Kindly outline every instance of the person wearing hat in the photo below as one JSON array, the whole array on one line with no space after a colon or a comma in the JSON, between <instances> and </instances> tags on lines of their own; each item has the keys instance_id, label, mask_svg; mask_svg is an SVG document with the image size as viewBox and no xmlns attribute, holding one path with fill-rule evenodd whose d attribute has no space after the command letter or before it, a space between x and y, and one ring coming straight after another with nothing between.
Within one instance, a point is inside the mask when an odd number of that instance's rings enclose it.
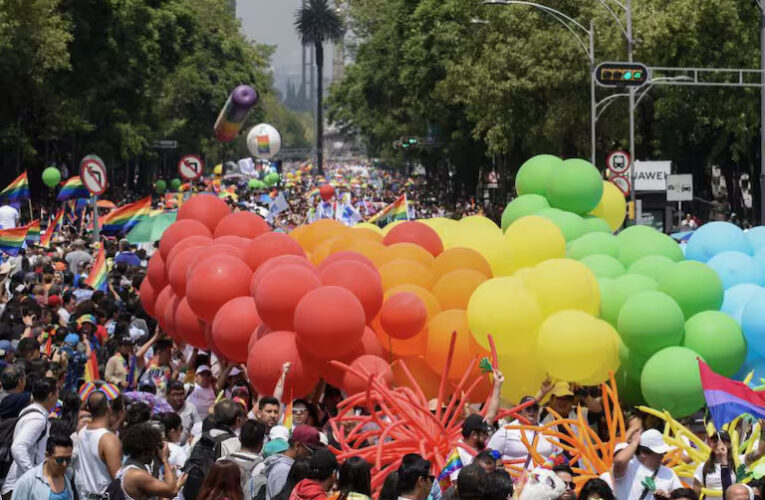
<instances>
[{"instance_id":1,"label":"person wearing hat","mask_svg":"<svg viewBox=\"0 0 765 500\"><path fill-rule=\"evenodd\" d=\"M338 468L338 463L334 454L328 448L319 448L310 456L309 465L311 470L311 474L310 478L304 479L297 483L290 495L288 500L319 500L327 498L328 495L336 480L335 474Z\"/></svg>"},{"instance_id":2,"label":"person wearing hat","mask_svg":"<svg viewBox=\"0 0 765 500\"><path fill-rule=\"evenodd\" d=\"M68 333L64 339L64 345L61 351L67 361L67 369L63 388L67 391L76 392L79 388L81 384L80 382L84 375L86 365L91 356L91 349L89 341L81 341L80 335L73 333Z\"/></svg>"},{"instance_id":3,"label":"person wearing hat","mask_svg":"<svg viewBox=\"0 0 765 500\"><path fill-rule=\"evenodd\" d=\"M215 403L216 395L213 385L213 378L211 368L207 365L200 365L195 372L195 383L193 388L186 398L188 402L196 407L199 416L203 419L209 414L209 409Z\"/></svg>"},{"instance_id":4,"label":"person wearing hat","mask_svg":"<svg viewBox=\"0 0 765 500\"><path fill-rule=\"evenodd\" d=\"M114 355L108 360L105 369L104 379L109 383L115 384L123 390L131 390L134 386L138 375L143 369L145 365L145 361L144 357L150 345L148 342L143 346L134 354L135 343L129 334L125 334L118 339L118 348Z\"/></svg>"},{"instance_id":5,"label":"person wearing hat","mask_svg":"<svg viewBox=\"0 0 765 500\"><path fill-rule=\"evenodd\" d=\"M516 427L522 424L519 419L515 419L494 433L488 443L488 447L499 452L504 460L524 460L525 469L532 470L535 466L527 449L522 439L522 432L524 433L527 441L532 444L537 439L536 452L543 457L549 457L558 451L557 447L550 442L543 434L538 434L531 430L521 430ZM518 412L520 416L524 418L528 424L533 426L538 425L540 408L536 399L531 396L525 396L520 401L521 405L526 404L528 405Z\"/></svg>"},{"instance_id":6,"label":"person wearing hat","mask_svg":"<svg viewBox=\"0 0 765 500\"><path fill-rule=\"evenodd\" d=\"M613 471L613 485L616 498L623 500L658 500L669 499L670 492L683 486L674 471L662 464L665 454L672 449L664 440L662 433L656 429L642 430L639 420L635 419L631 422L626 434L627 442L617 445L617 452L614 458ZM646 484L646 479L651 479L656 489L649 488Z\"/></svg>"},{"instance_id":7,"label":"person wearing hat","mask_svg":"<svg viewBox=\"0 0 765 500\"><path fill-rule=\"evenodd\" d=\"M574 386L564 381L558 382L553 385L549 379L542 384L537 400L541 402L547 400L547 404L540 414L540 421L542 425L547 424L556 419L554 413L564 418L571 418L575 420L577 419L576 409L577 405L583 405L582 410L586 420L591 413L593 415L602 413L603 409L602 405L598 398L592 397L585 389Z\"/></svg>"},{"instance_id":8,"label":"person wearing hat","mask_svg":"<svg viewBox=\"0 0 765 500\"><path fill-rule=\"evenodd\" d=\"M266 477L266 500L270 500L276 496L281 490L286 482L290 470L295 461L301 459L308 458L312 455L320 448L324 447L321 441L318 429L304 425L298 425L293 431L288 443L288 448L282 452L268 457L264 463L264 470Z\"/></svg>"},{"instance_id":9,"label":"person wearing hat","mask_svg":"<svg viewBox=\"0 0 765 500\"><path fill-rule=\"evenodd\" d=\"M693 489L698 495L703 488L714 490L718 493L705 495L707 499L722 499L730 487L736 483L737 476L733 453L733 448L730 435L725 431L718 431L711 435L707 440L711 449L709 458L706 462L698 466L693 476ZM761 438L758 449L747 455L738 456L738 462L749 466L762 456L765 444Z\"/></svg>"},{"instance_id":10,"label":"person wearing hat","mask_svg":"<svg viewBox=\"0 0 765 500\"><path fill-rule=\"evenodd\" d=\"M485 448L488 439L494 430L484 419L484 417L478 414L472 414L465 419L462 425L462 437L457 443L457 450L463 467L472 463L474 456ZM455 484L459 473L459 469L454 471L450 475L450 480Z\"/></svg>"}]
</instances>

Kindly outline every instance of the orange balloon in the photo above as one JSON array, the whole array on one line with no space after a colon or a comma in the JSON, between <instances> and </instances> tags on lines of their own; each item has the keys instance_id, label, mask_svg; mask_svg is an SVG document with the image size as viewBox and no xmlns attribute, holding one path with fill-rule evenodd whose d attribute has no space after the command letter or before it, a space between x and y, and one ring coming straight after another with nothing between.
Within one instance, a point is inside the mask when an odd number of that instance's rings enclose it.
<instances>
[{"instance_id":1,"label":"orange balloon","mask_svg":"<svg viewBox=\"0 0 765 500\"><path fill-rule=\"evenodd\" d=\"M488 279L485 275L473 269L460 269L450 272L441 277L433 286L432 291L438 300L444 310L451 309L459 309L466 310L471 296L477 287Z\"/></svg>"},{"instance_id":2,"label":"orange balloon","mask_svg":"<svg viewBox=\"0 0 765 500\"><path fill-rule=\"evenodd\" d=\"M320 219L307 226L307 229L299 233L299 242L307 252L313 252L316 247L324 241L351 230L338 221L331 219Z\"/></svg>"},{"instance_id":3,"label":"orange balloon","mask_svg":"<svg viewBox=\"0 0 765 500\"><path fill-rule=\"evenodd\" d=\"M371 325L386 352L391 352L398 356L411 356L424 354L427 342L427 328L423 328L419 333L412 337L407 339L396 339L387 335L383 329L378 315ZM386 299L394 294L402 292L410 292L415 294L422 300L425 305L427 313L427 322L430 322L434 316L442 310L438 301L434 295L428 290L420 286L409 284L403 284L395 287L386 292Z\"/></svg>"},{"instance_id":4,"label":"orange balloon","mask_svg":"<svg viewBox=\"0 0 765 500\"><path fill-rule=\"evenodd\" d=\"M310 254L310 259L314 266L317 266L327 258L330 254L331 247L335 240L336 239L332 238L322 242L316 246Z\"/></svg>"},{"instance_id":5,"label":"orange balloon","mask_svg":"<svg viewBox=\"0 0 765 500\"><path fill-rule=\"evenodd\" d=\"M380 274L382 279L383 289L387 291L398 285L407 284L414 284L422 287L428 289L432 288L434 281L433 274L424 266L414 261L399 259L388 263L380 268Z\"/></svg>"},{"instance_id":6,"label":"orange balloon","mask_svg":"<svg viewBox=\"0 0 765 500\"><path fill-rule=\"evenodd\" d=\"M413 243L404 242L400 243L396 243L386 247L383 253L383 262L388 263L398 259L411 260L420 263L428 269L431 269L435 259L427 250Z\"/></svg>"},{"instance_id":7,"label":"orange balloon","mask_svg":"<svg viewBox=\"0 0 765 500\"><path fill-rule=\"evenodd\" d=\"M376 242L362 238L358 238L349 242L343 250L333 251L332 253L338 253L341 251L349 251L358 253L366 257L374 263L377 268L381 267L385 262L383 256L385 248L382 243Z\"/></svg>"},{"instance_id":8,"label":"orange balloon","mask_svg":"<svg viewBox=\"0 0 765 500\"><path fill-rule=\"evenodd\" d=\"M428 323L428 335L425 359L429 366L436 372L442 371L446 364L452 332L456 332L455 347L451 364L447 378L454 381L459 381L468 368L471 361L475 356L481 357L489 355L474 340L470 331L465 310L443 310Z\"/></svg>"},{"instance_id":9,"label":"orange balloon","mask_svg":"<svg viewBox=\"0 0 765 500\"><path fill-rule=\"evenodd\" d=\"M408 221L394 227L384 238L384 245L392 245L397 243L408 242L413 243L423 248L435 257L444 251L443 244L437 232L433 229L425 224L415 221Z\"/></svg>"},{"instance_id":10,"label":"orange balloon","mask_svg":"<svg viewBox=\"0 0 765 500\"><path fill-rule=\"evenodd\" d=\"M482 273L488 278L492 277L492 273L490 265L482 255L476 251L471 249L459 247L455 247L444 251L436 258L432 267L432 271L437 279L454 270L467 268L475 270Z\"/></svg>"},{"instance_id":11,"label":"orange balloon","mask_svg":"<svg viewBox=\"0 0 765 500\"><path fill-rule=\"evenodd\" d=\"M427 316L427 311L423 302L416 294L409 292L399 292L388 297L383 304L380 313L380 323L386 333L392 337L398 339L406 339L414 336L423 329L426 324Z\"/></svg>"},{"instance_id":12,"label":"orange balloon","mask_svg":"<svg viewBox=\"0 0 765 500\"><path fill-rule=\"evenodd\" d=\"M382 243L383 239L383 235L372 230L367 228L356 228L351 232L358 233L356 237Z\"/></svg>"},{"instance_id":13,"label":"orange balloon","mask_svg":"<svg viewBox=\"0 0 765 500\"><path fill-rule=\"evenodd\" d=\"M400 363L394 363L392 367L394 383L398 386L413 388L415 384L421 389L427 399L431 399L437 397L440 383L440 375L433 371L425 361L422 356L410 356L402 359L413 378L414 382L406 375ZM447 386L447 395L452 393Z\"/></svg>"}]
</instances>

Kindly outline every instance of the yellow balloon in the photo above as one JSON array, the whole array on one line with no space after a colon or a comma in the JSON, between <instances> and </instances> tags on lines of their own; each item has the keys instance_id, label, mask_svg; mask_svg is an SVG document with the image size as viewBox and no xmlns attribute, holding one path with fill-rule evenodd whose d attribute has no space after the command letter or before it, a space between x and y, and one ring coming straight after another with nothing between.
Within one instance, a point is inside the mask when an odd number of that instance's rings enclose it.
<instances>
[{"instance_id":1,"label":"yellow balloon","mask_svg":"<svg viewBox=\"0 0 765 500\"><path fill-rule=\"evenodd\" d=\"M352 229L367 229L372 231L381 235L383 235L383 230L378 226L374 224L363 222L362 223L358 223L353 226L352 225Z\"/></svg>"},{"instance_id":2,"label":"yellow balloon","mask_svg":"<svg viewBox=\"0 0 765 500\"><path fill-rule=\"evenodd\" d=\"M499 230L499 227L490 219L486 217L478 215L471 215L460 220L458 224L463 225L477 227L481 227L489 229L494 229Z\"/></svg>"},{"instance_id":3,"label":"yellow balloon","mask_svg":"<svg viewBox=\"0 0 765 500\"><path fill-rule=\"evenodd\" d=\"M624 195L614 184L609 181L603 181L604 185L603 194L599 203L590 214L603 218L608 224L612 231L616 231L623 223L626 216L626 201Z\"/></svg>"},{"instance_id":4,"label":"yellow balloon","mask_svg":"<svg viewBox=\"0 0 765 500\"><path fill-rule=\"evenodd\" d=\"M445 235L441 238L446 249L458 247L470 248L480 253L487 261L491 267L493 276L510 276L513 272L509 243L504 237L502 231L490 221L492 227L480 222L465 225L462 221L455 227L444 227Z\"/></svg>"},{"instance_id":5,"label":"yellow balloon","mask_svg":"<svg viewBox=\"0 0 765 500\"><path fill-rule=\"evenodd\" d=\"M547 375L538 359L535 350L531 350L525 353L499 356L499 367L505 378L505 382L502 387L501 394L503 398L512 404L517 404L525 396L536 396L542 383L545 379Z\"/></svg>"},{"instance_id":6,"label":"yellow balloon","mask_svg":"<svg viewBox=\"0 0 765 500\"><path fill-rule=\"evenodd\" d=\"M550 376L557 379L579 383L594 378L598 370L611 366L603 360L613 360L613 351L616 347L609 331L600 325L595 317L582 311L574 310L566 310L554 313L541 324L537 340L537 351L539 361Z\"/></svg>"},{"instance_id":7,"label":"yellow balloon","mask_svg":"<svg viewBox=\"0 0 765 500\"><path fill-rule=\"evenodd\" d=\"M505 355L524 353L532 349L536 342L536 336L542 320L542 314L539 306L533 295L526 290L521 280L510 277L488 279L473 292L467 307L467 313L470 329L477 342L485 349L489 350L488 335L492 335L498 352Z\"/></svg>"},{"instance_id":8,"label":"yellow balloon","mask_svg":"<svg viewBox=\"0 0 765 500\"><path fill-rule=\"evenodd\" d=\"M620 365L620 361L618 353L619 336L616 330L607 322L600 319L596 319L596 330L602 331L602 336L609 339L609 344L603 346L602 355L602 359L596 366L591 375L581 380L580 383L587 386L596 385L608 380L609 378L609 373L616 373Z\"/></svg>"},{"instance_id":9,"label":"yellow balloon","mask_svg":"<svg viewBox=\"0 0 765 500\"><path fill-rule=\"evenodd\" d=\"M512 270L533 266L548 259L561 258L565 257L566 247L565 238L556 224L545 218L533 215L520 218L510 225L504 235L509 244L511 264Z\"/></svg>"},{"instance_id":10,"label":"yellow balloon","mask_svg":"<svg viewBox=\"0 0 765 500\"><path fill-rule=\"evenodd\" d=\"M223 172L222 165L223 164L219 164L213 167L213 174L216 175L222 175L222 170Z\"/></svg>"},{"instance_id":11,"label":"yellow balloon","mask_svg":"<svg viewBox=\"0 0 765 500\"><path fill-rule=\"evenodd\" d=\"M538 264L531 273L524 273L521 278L525 286L536 298L545 317L559 311L573 309L586 312L594 316L598 315L600 304L600 295L597 281L592 271L580 262L570 259L551 259Z\"/></svg>"}]
</instances>

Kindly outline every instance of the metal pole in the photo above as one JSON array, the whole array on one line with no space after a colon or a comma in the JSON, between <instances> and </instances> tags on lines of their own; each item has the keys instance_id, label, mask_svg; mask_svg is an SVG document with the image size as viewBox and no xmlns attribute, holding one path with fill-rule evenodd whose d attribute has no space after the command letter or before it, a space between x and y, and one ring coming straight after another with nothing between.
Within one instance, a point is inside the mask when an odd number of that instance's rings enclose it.
<instances>
[{"instance_id":1,"label":"metal pole","mask_svg":"<svg viewBox=\"0 0 765 500\"><path fill-rule=\"evenodd\" d=\"M760 124L761 128L760 133L760 163L761 167L760 180L760 224L765 223L765 3L761 0L757 2L761 12L761 91Z\"/></svg>"},{"instance_id":2,"label":"metal pole","mask_svg":"<svg viewBox=\"0 0 765 500\"><path fill-rule=\"evenodd\" d=\"M635 189L635 164L636 160L635 153L635 126L634 119L635 97L635 88L630 86L629 93L629 114L630 170L630 200L633 206L633 225L637 219L637 213ZM633 38L632 15L632 5L631 0L627 0L626 4L627 36L627 40L628 58L629 62L633 62Z\"/></svg>"},{"instance_id":3,"label":"metal pole","mask_svg":"<svg viewBox=\"0 0 765 500\"><path fill-rule=\"evenodd\" d=\"M91 200L93 215L93 242L95 243L99 242L100 238L100 232L99 217L97 203L97 196L92 196Z\"/></svg>"},{"instance_id":4,"label":"metal pole","mask_svg":"<svg viewBox=\"0 0 765 500\"><path fill-rule=\"evenodd\" d=\"M596 103L595 80L594 76L595 66L594 39L594 22L590 19L589 32L589 45L590 67L590 104L591 148L591 163L596 166L596 122L597 116Z\"/></svg>"}]
</instances>

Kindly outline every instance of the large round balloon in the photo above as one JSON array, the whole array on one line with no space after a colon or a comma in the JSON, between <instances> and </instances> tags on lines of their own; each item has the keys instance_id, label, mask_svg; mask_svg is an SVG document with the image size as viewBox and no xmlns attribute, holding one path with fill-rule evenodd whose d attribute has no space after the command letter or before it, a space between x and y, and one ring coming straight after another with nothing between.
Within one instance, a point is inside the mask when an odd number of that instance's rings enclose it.
<instances>
[{"instance_id":1,"label":"large round balloon","mask_svg":"<svg viewBox=\"0 0 765 500\"><path fill-rule=\"evenodd\" d=\"M249 294L249 283L252 272L246 264L235 257L228 255L221 255L205 259L195 267L186 285L186 296L192 309L202 320L211 322L219 308L231 299Z\"/></svg>"},{"instance_id":2,"label":"large round balloon","mask_svg":"<svg viewBox=\"0 0 765 500\"><path fill-rule=\"evenodd\" d=\"M466 312L462 310L453 309L443 311L435 316L428 324L428 333L427 346L424 359L433 370L438 373L443 371L447 360L452 333L456 332L455 346L452 361L447 376L450 380L459 380L467 369L475 356L482 356L486 351L480 348L473 338L470 332Z\"/></svg>"},{"instance_id":3,"label":"large round balloon","mask_svg":"<svg viewBox=\"0 0 765 500\"><path fill-rule=\"evenodd\" d=\"M248 346L251 338L262 323L256 307L255 300L251 297L237 297L225 303L216 314L212 324L212 335L216 346L221 353L230 360L240 363L247 362Z\"/></svg>"},{"instance_id":4,"label":"large round balloon","mask_svg":"<svg viewBox=\"0 0 765 500\"><path fill-rule=\"evenodd\" d=\"M190 236L183 239L173 246L172 250L168 254L165 260L165 267L168 274L171 266L174 261L175 257L188 248L197 247L205 247L209 246L213 243L213 239L207 236L194 235L196 236Z\"/></svg>"},{"instance_id":5,"label":"large round balloon","mask_svg":"<svg viewBox=\"0 0 765 500\"><path fill-rule=\"evenodd\" d=\"M164 328L165 320L165 310L170 299L172 294L171 286L167 285L157 294L154 306L154 318L159 322L160 326Z\"/></svg>"},{"instance_id":6,"label":"large round balloon","mask_svg":"<svg viewBox=\"0 0 765 500\"><path fill-rule=\"evenodd\" d=\"M353 260L341 260L330 264L320 271L319 276L322 284L338 286L348 289L358 298L365 312L366 323L371 322L378 313L383 303L383 291L381 278L377 270L364 263Z\"/></svg>"},{"instance_id":7,"label":"large round balloon","mask_svg":"<svg viewBox=\"0 0 765 500\"><path fill-rule=\"evenodd\" d=\"M534 295L545 316L557 311L572 309L580 310L595 315L599 312L600 295L598 284L594 274L583 263L569 259L551 259L541 263L531 270L528 274L521 276L526 289Z\"/></svg>"},{"instance_id":8,"label":"large round balloon","mask_svg":"<svg viewBox=\"0 0 765 500\"><path fill-rule=\"evenodd\" d=\"M399 339L406 339L414 336L423 329L427 320L427 311L425 306L421 299L413 293L407 292L401 292L388 296L384 302L380 311L380 322L384 331L391 337Z\"/></svg>"},{"instance_id":9,"label":"large round balloon","mask_svg":"<svg viewBox=\"0 0 765 500\"><path fill-rule=\"evenodd\" d=\"M373 261L367 257L355 251L340 251L332 254L322 261L320 265L316 268L320 273L329 266L337 262L348 261L353 261L361 263L367 266L379 274Z\"/></svg>"},{"instance_id":10,"label":"large round balloon","mask_svg":"<svg viewBox=\"0 0 765 500\"><path fill-rule=\"evenodd\" d=\"M741 319L741 323L746 340L750 351L759 354L760 357L765 357L765 314L762 313L765 311L765 288L752 294L743 309Z\"/></svg>"},{"instance_id":11,"label":"large round balloon","mask_svg":"<svg viewBox=\"0 0 765 500\"><path fill-rule=\"evenodd\" d=\"M566 250L566 241L560 229L551 221L543 217L531 215L518 219L507 228L505 235L509 246L512 270L516 270L525 267L531 267L545 260L565 257Z\"/></svg>"},{"instance_id":12,"label":"large round balloon","mask_svg":"<svg viewBox=\"0 0 765 500\"><path fill-rule=\"evenodd\" d=\"M184 342L201 349L207 349L208 347L205 336L205 325L193 311L186 297L184 297L176 307L174 315L174 328L175 334L182 338Z\"/></svg>"},{"instance_id":13,"label":"large round balloon","mask_svg":"<svg viewBox=\"0 0 765 500\"><path fill-rule=\"evenodd\" d=\"M165 260L174 246L182 240L190 236L202 235L212 239L212 231L204 224L196 220L177 220L166 229L161 238L159 246L159 252Z\"/></svg>"},{"instance_id":14,"label":"large round balloon","mask_svg":"<svg viewBox=\"0 0 765 500\"><path fill-rule=\"evenodd\" d=\"M439 255L443 250L443 244L437 232L423 223L415 221L406 221L393 229L384 236L383 245L389 246L398 243L402 243L406 242L415 244L425 249L435 257Z\"/></svg>"},{"instance_id":15,"label":"large round balloon","mask_svg":"<svg viewBox=\"0 0 765 500\"><path fill-rule=\"evenodd\" d=\"M703 357L709 365L715 372L727 377L732 377L738 372L745 360L747 351L747 345L740 326L732 317L720 311L704 311L690 318L685 325L685 331L682 345L693 350Z\"/></svg>"},{"instance_id":16,"label":"large round balloon","mask_svg":"<svg viewBox=\"0 0 765 500\"><path fill-rule=\"evenodd\" d=\"M314 271L299 265L284 264L276 267L264 274L257 287L254 297L258 312L263 322L274 330L293 330L294 324L295 311L302 298L311 291L321 286L321 281Z\"/></svg>"},{"instance_id":17,"label":"large round balloon","mask_svg":"<svg viewBox=\"0 0 765 500\"><path fill-rule=\"evenodd\" d=\"M736 285L747 283L762 285L765 280L765 271L759 262L749 255L740 252L732 251L726 251L717 254L708 261L707 265L716 271L722 281L724 289L728 289Z\"/></svg>"},{"instance_id":18,"label":"large round balloon","mask_svg":"<svg viewBox=\"0 0 765 500\"><path fill-rule=\"evenodd\" d=\"M242 211L229 214L220 220L217 225L214 232L214 237L217 238L227 235L239 236L245 238L254 238L269 231L269 226L262 217L252 212Z\"/></svg>"},{"instance_id":19,"label":"large round balloon","mask_svg":"<svg viewBox=\"0 0 765 500\"><path fill-rule=\"evenodd\" d=\"M190 219L198 221L204 224L212 234L218 223L225 217L232 212L224 200L216 196L207 194L197 194L185 201L178 211L177 217L177 221Z\"/></svg>"},{"instance_id":20,"label":"large round balloon","mask_svg":"<svg viewBox=\"0 0 765 500\"><path fill-rule=\"evenodd\" d=\"M427 328L423 328L419 333L412 337L407 339L399 339L389 336L382 327L379 315L371 324L380 341L387 351L399 356L417 356L424 355L427 342ZM416 285L404 284L395 287L387 291L384 298L388 298L398 293L407 292L417 295L426 307L427 315L426 323L438 314L442 309L435 296L428 290Z\"/></svg>"},{"instance_id":21,"label":"large round balloon","mask_svg":"<svg viewBox=\"0 0 765 500\"><path fill-rule=\"evenodd\" d=\"M722 283L716 272L703 263L692 261L684 261L678 263L668 271L659 281L659 290L673 297L682 309L686 320L699 312L707 310L719 310L723 301L724 291Z\"/></svg>"},{"instance_id":22,"label":"large round balloon","mask_svg":"<svg viewBox=\"0 0 765 500\"><path fill-rule=\"evenodd\" d=\"M390 246L385 247L376 263L381 267L390 262L401 259L412 261L422 264L425 268L430 269L435 261L434 257L426 250L422 247L414 243L404 242L391 244Z\"/></svg>"},{"instance_id":23,"label":"large round balloon","mask_svg":"<svg viewBox=\"0 0 765 500\"><path fill-rule=\"evenodd\" d=\"M648 356L666 347L678 345L682 339L684 322L683 314L679 306L671 297L664 293L656 291L644 291L636 294L625 301L619 313L618 320L618 330L624 342L629 349Z\"/></svg>"},{"instance_id":24,"label":"large round balloon","mask_svg":"<svg viewBox=\"0 0 765 500\"><path fill-rule=\"evenodd\" d=\"M543 196L547 195L547 186L550 179L556 174L558 169L564 162L559 158L555 156L546 154L540 154L529 159L520 167L516 176L516 190L519 195L535 194Z\"/></svg>"},{"instance_id":25,"label":"large round balloon","mask_svg":"<svg viewBox=\"0 0 765 500\"><path fill-rule=\"evenodd\" d=\"M175 294L181 296L185 296L186 292L187 276L188 269L201 253L205 247L191 247L186 249L175 255L167 273L169 282Z\"/></svg>"},{"instance_id":26,"label":"large round balloon","mask_svg":"<svg viewBox=\"0 0 765 500\"><path fill-rule=\"evenodd\" d=\"M144 278L139 289L139 298L144 311L150 316L154 316L154 307L157 297L157 293L151 284L150 280L148 278Z\"/></svg>"},{"instance_id":27,"label":"large round balloon","mask_svg":"<svg viewBox=\"0 0 765 500\"><path fill-rule=\"evenodd\" d=\"M622 192L614 184L609 181L603 181L603 194L599 203L590 213L605 220L612 231L616 231L623 223L626 216L626 201Z\"/></svg>"},{"instance_id":28,"label":"large round balloon","mask_svg":"<svg viewBox=\"0 0 765 500\"><path fill-rule=\"evenodd\" d=\"M244 252L239 248L233 245L225 244L215 244L203 247L199 251L199 252L189 264L187 270L186 275L187 283L197 266L208 259L217 257L221 255L226 255L234 257L244 262Z\"/></svg>"},{"instance_id":29,"label":"large round balloon","mask_svg":"<svg viewBox=\"0 0 765 500\"><path fill-rule=\"evenodd\" d=\"M639 259L630 265L628 271L631 274L639 274L653 279L658 282L670 268L674 267L675 261L663 255L649 255Z\"/></svg>"},{"instance_id":30,"label":"large round balloon","mask_svg":"<svg viewBox=\"0 0 765 500\"><path fill-rule=\"evenodd\" d=\"M656 353L646 362L641 377L641 385L642 393L650 407L659 410L667 410L676 420L685 417L695 412L704 405L705 401L701 385L697 358L698 354L694 351L685 347L673 346L664 349Z\"/></svg>"},{"instance_id":31,"label":"large round balloon","mask_svg":"<svg viewBox=\"0 0 765 500\"><path fill-rule=\"evenodd\" d=\"M736 285L730 288L725 291L723 303L721 307L721 311L729 315L733 318L741 325L744 308L751 297L764 289L760 286L749 283L744 284Z\"/></svg>"},{"instance_id":32,"label":"large round balloon","mask_svg":"<svg viewBox=\"0 0 765 500\"><path fill-rule=\"evenodd\" d=\"M147 278L151 283L153 288L156 290L162 291L168 283L166 275L165 264L160 252L156 251L149 260L147 267Z\"/></svg>"},{"instance_id":33,"label":"large round balloon","mask_svg":"<svg viewBox=\"0 0 765 500\"><path fill-rule=\"evenodd\" d=\"M682 250L678 244L669 236L656 231L655 232L646 234L643 237L631 239L625 242L621 242L619 251L618 258L625 267L629 267L643 257L651 255L661 255L666 257L673 261L677 262L684 259Z\"/></svg>"},{"instance_id":34,"label":"large round balloon","mask_svg":"<svg viewBox=\"0 0 765 500\"><path fill-rule=\"evenodd\" d=\"M492 273L490 265L482 255L473 249L467 248L455 247L444 251L433 261L432 270L436 280L453 271L461 269L471 269L479 272L488 278L492 277Z\"/></svg>"},{"instance_id":35,"label":"large round balloon","mask_svg":"<svg viewBox=\"0 0 765 500\"><path fill-rule=\"evenodd\" d=\"M611 256L605 255L593 254L581 259L581 263L587 266L597 278L616 278L625 274L626 270L624 266L618 260Z\"/></svg>"},{"instance_id":36,"label":"large round balloon","mask_svg":"<svg viewBox=\"0 0 765 500\"><path fill-rule=\"evenodd\" d=\"M42 179L44 183L47 187L52 188L58 185L61 180L61 173L56 167L50 166L45 169L42 173Z\"/></svg>"},{"instance_id":37,"label":"large round balloon","mask_svg":"<svg viewBox=\"0 0 765 500\"><path fill-rule=\"evenodd\" d=\"M548 208L539 211L533 214L548 219L557 225L563 234L567 242L575 240L585 234L586 229L582 217L575 213L566 211L556 208Z\"/></svg>"},{"instance_id":38,"label":"large round balloon","mask_svg":"<svg viewBox=\"0 0 765 500\"><path fill-rule=\"evenodd\" d=\"M304 257L305 253L299 243L285 234L279 233L271 232L262 234L251 241L245 257L246 261L252 270L257 270L259 266L271 258L286 254L291 254Z\"/></svg>"},{"instance_id":39,"label":"large round balloon","mask_svg":"<svg viewBox=\"0 0 765 500\"><path fill-rule=\"evenodd\" d=\"M335 188L330 184L324 183L319 188L319 194L323 201L329 201L335 194Z\"/></svg>"},{"instance_id":40,"label":"large round balloon","mask_svg":"<svg viewBox=\"0 0 765 500\"><path fill-rule=\"evenodd\" d=\"M358 298L345 288L334 286L322 286L306 294L299 303L295 311L294 322L299 344L312 356L321 359L330 359L334 357L340 357L352 351L358 344L364 332L365 322L364 310Z\"/></svg>"},{"instance_id":41,"label":"large round balloon","mask_svg":"<svg viewBox=\"0 0 765 500\"><path fill-rule=\"evenodd\" d=\"M550 176L546 185L547 197L552 207L583 215L596 208L602 197L604 189L602 176L595 166L587 161L580 159L570 159L563 162L559 168L555 169L554 175Z\"/></svg>"},{"instance_id":42,"label":"large round balloon","mask_svg":"<svg viewBox=\"0 0 765 500\"><path fill-rule=\"evenodd\" d=\"M167 184L165 180L161 179L155 181L153 186L156 193L159 194L163 194L167 188Z\"/></svg>"},{"instance_id":43,"label":"large round balloon","mask_svg":"<svg viewBox=\"0 0 765 500\"><path fill-rule=\"evenodd\" d=\"M379 271L382 279L382 283L384 290L388 290L398 285L405 284L414 284L422 287L428 289L432 288L434 281L433 275L428 268L418 262L401 259L397 259L382 266Z\"/></svg>"},{"instance_id":44,"label":"large round balloon","mask_svg":"<svg viewBox=\"0 0 765 500\"><path fill-rule=\"evenodd\" d=\"M308 395L314 388L320 375L306 363L306 357L301 353L296 340L296 333L287 331L276 331L264 336L255 342L249 353L247 361L247 373L250 382L260 394L272 394L281 375L283 364L288 361L291 365L285 380L285 386L290 388L292 395L296 398Z\"/></svg>"},{"instance_id":45,"label":"large round balloon","mask_svg":"<svg viewBox=\"0 0 765 500\"><path fill-rule=\"evenodd\" d=\"M586 234L570 242L567 247L567 256L578 261L587 256L596 254L607 255L614 257L618 257L619 244L617 238L613 235L595 232Z\"/></svg>"},{"instance_id":46,"label":"large round balloon","mask_svg":"<svg viewBox=\"0 0 765 500\"><path fill-rule=\"evenodd\" d=\"M715 221L703 225L694 231L688 241L685 252L687 259L706 262L719 253L726 251L736 251L749 255L753 255L753 249L743 230L731 222Z\"/></svg>"},{"instance_id":47,"label":"large round balloon","mask_svg":"<svg viewBox=\"0 0 765 500\"><path fill-rule=\"evenodd\" d=\"M346 372L343 381L343 388L348 395L353 395L367 390L369 378L374 375L376 381L388 386L391 386L393 382L393 374L391 370L390 364L379 356L365 354L355 359L350 366L354 370ZM365 378L359 378L356 372L357 372Z\"/></svg>"},{"instance_id":48,"label":"large round balloon","mask_svg":"<svg viewBox=\"0 0 765 500\"><path fill-rule=\"evenodd\" d=\"M268 124L262 123L253 127L247 134L246 142L249 152L255 157L263 159L269 159L278 154L281 148L281 137L277 129Z\"/></svg>"},{"instance_id":49,"label":"large round balloon","mask_svg":"<svg viewBox=\"0 0 765 500\"><path fill-rule=\"evenodd\" d=\"M488 279L485 275L475 270L466 268L453 271L441 277L433 286L432 291L438 300L444 310L453 309L459 309L466 310L471 296L477 287Z\"/></svg>"},{"instance_id":50,"label":"large round balloon","mask_svg":"<svg viewBox=\"0 0 765 500\"><path fill-rule=\"evenodd\" d=\"M618 317L622 307L628 298L640 292L646 291L657 290L658 286L656 281L643 275L635 274L626 274L615 279L600 279L599 282L601 295L600 316L607 321L613 326L617 326Z\"/></svg>"},{"instance_id":51,"label":"large round balloon","mask_svg":"<svg viewBox=\"0 0 765 500\"><path fill-rule=\"evenodd\" d=\"M504 231L515 221L522 217L534 214L539 211L551 207L544 196L537 194L526 194L517 197L507 204L503 212L501 220L501 228Z\"/></svg>"},{"instance_id":52,"label":"large round balloon","mask_svg":"<svg viewBox=\"0 0 765 500\"><path fill-rule=\"evenodd\" d=\"M752 228L745 232L746 237L749 241L754 253L765 247L765 226L757 226Z\"/></svg>"},{"instance_id":53,"label":"large round balloon","mask_svg":"<svg viewBox=\"0 0 765 500\"><path fill-rule=\"evenodd\" d=\"M264 276L274 268L284 265L296 265L301 266L310 271L314 271L315 270L312 264L304 257L291 254L286 254L281 256L273 257L265 262L254 272L250 281L250 295L254 297L257 287Z\"/></svg>"}]
</instances>

